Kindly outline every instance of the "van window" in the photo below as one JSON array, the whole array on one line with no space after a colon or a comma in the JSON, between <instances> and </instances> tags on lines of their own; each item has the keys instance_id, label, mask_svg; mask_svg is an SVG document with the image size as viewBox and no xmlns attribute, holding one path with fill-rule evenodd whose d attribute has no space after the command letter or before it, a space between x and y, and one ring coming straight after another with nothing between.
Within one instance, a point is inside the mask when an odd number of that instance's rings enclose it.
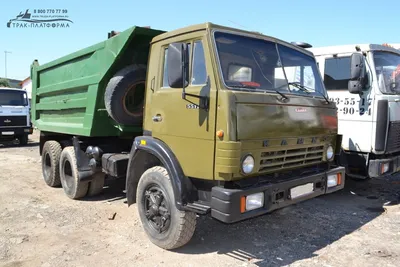
<instances>
[{"instance_id":1,"label":"van window","mask_svg":"<svg viewBox=\"0 0 400 267\"><path fill-rule=\"evenodd\" d=\"M348 90L348 82L350 79L350 57L338 57L336 58L332 58L326 59L325 63L324 78L324 83L327 90Z\"/></svg>"}]
</instances>

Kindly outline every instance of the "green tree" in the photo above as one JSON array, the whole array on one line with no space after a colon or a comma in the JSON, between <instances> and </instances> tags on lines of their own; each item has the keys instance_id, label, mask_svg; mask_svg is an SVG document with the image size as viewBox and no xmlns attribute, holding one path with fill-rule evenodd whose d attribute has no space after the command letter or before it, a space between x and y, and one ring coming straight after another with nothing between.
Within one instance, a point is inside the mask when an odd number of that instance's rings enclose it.
<instances>
[{"instance_id":1,"label":"green tree","mask_svg":"<svg viewBox=\"0 0 400 267\"><path fill-rule=\"evenodd\" d=\"M10 87L9 81L8 80L3 78L4 79L0 79L0 87Z\"/></svg>"}]
</instances>

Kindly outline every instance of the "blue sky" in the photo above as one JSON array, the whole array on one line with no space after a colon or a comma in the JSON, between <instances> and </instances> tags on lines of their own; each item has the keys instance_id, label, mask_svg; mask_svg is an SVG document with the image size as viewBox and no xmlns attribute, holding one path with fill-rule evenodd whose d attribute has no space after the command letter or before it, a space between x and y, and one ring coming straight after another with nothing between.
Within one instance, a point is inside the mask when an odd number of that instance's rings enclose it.
<instances>
[{"instance_id":1,"label":"blue sky","mask_svg":"<svg viewBox=\"0 0 400 267\"><path fill-rule=\"evenodd\" d=\"M104 40L110 30L123 30L134 25L151 27L156 29L169 30L207 21L228 26L261 32L288 41L304 41L316 46L362 43L400 43L399 0L387 0L378 2L354 0L319 1L315 0L284 0L280 1L262 0L213 0L190 1L172 0L168 1L152 0L103 0L13 0L15 1L3 0L0 11L0 78L5 76L4 50L11 51L7 56L7 78L25 79L29 74L29 66L35 58L42 64L98 42ZM67 9L69 18L73 21L70 28L7 28L6 23L27 8L31 13L35 9Z\"/></svg>"}]
</instances>

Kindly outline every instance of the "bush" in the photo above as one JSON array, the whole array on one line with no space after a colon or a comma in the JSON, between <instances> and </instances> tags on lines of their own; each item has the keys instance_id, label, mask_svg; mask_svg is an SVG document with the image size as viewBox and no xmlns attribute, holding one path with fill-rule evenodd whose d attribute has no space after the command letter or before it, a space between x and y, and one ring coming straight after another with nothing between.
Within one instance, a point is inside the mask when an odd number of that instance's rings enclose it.
<instances>
[{"instance_id":1,"label":"bush","mask_svg":"<svg viewBox=\"0 0 400 267\"><path fill-rule=\"evenodd\" d=\"M0 87L10 87L9 81L8 80L3 78L4 79L0 79Z\"/></svg>"}]
</instances>

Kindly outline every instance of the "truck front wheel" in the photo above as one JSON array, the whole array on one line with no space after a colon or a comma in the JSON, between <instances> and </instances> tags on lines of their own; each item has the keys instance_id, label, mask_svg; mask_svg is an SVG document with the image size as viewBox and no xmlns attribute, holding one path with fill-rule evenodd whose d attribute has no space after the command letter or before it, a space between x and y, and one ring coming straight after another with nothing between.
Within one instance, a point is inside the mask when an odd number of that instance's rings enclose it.
<instances>
[{"instance_id":1,"label":"truck front wheel","mask_svg":"<svg viewBox=\"0 0 400 267\"><path fill-rule=\"evenodd\" d=\"M48 186L53 187L57 187L61 185L59 167L60 156L62 151L61 145L57 141L51 140L50 141L46 141L43 147L42 154L41 162L42 166L42 174L45 182Z\"/></svg>"},{"instance_id":2,"label":"truck front wheel","mask_svg":"<svg viewBox=\"0 0 400 267\"><path fill-rule=\"evenodd\" d=\"M172 186L169 175L164 167L156 166L144 172L139 181L137 189L137 197L136 202L138 206L138 211L143 227L151 242L160 247L166 249L174 249L182 246L190 241L194 233L196 226L196 214L193 212L181 211L176 208Z\"/></svg>"},{"instance_id":3,"label":"truck front wheel","mask_svg":"<svg viewBox=\"0 0 400 267\"><path fill-rule=\"evenodd\" d=\"M88 189L88 182L80 182L78 174L77 162L75 152L73 146L69 146L64 148L61 154L60 159L60 173L61 183L65 193L69 198L74 199L79 199L87 195Z\"/></svg>"},{"instance_id":4,"label":"truck front wheel","mask_svg":"<svg viewBox=\"0 0 400 267\"><path fill-rule=\"evenodd\" d=\"M26 134L24 134L18 137L19 143L21 146L26 146L28 143L28 135Z\"/></svg>"}]
</instances>

